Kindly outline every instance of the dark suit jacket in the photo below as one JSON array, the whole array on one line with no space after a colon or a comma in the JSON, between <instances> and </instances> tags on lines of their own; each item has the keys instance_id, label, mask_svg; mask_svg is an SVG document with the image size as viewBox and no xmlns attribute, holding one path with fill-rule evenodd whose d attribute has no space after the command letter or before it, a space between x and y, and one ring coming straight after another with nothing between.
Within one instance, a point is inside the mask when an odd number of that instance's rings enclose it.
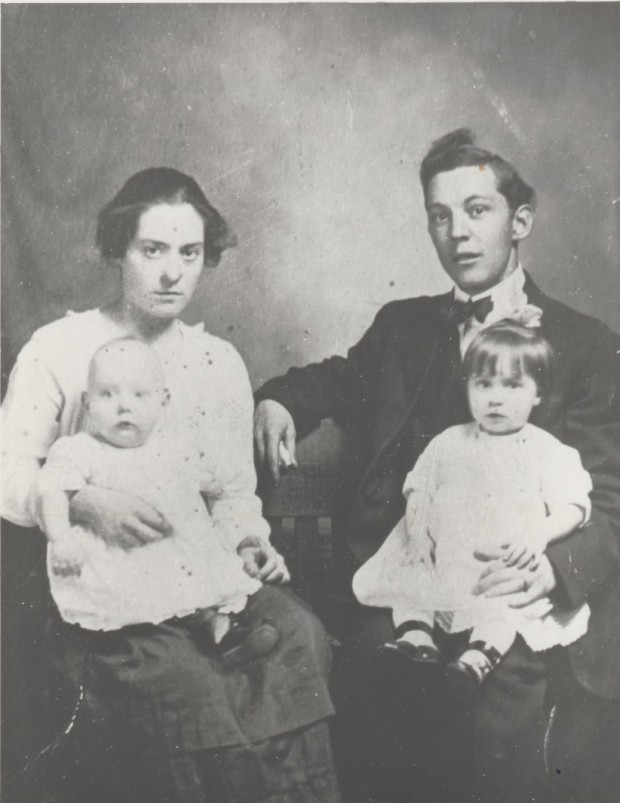
<instances>
[{"instance_id":1,"label":"dark suit jacket","mask_svg":"<svg viewBox=\"0 0 620 803\"><path fill-rule=\"evenodd\" d=\"M459 339L456 326L448 327L440 313L449 295L398 300L384 306L360 341L344 357L334 357L304 368L293 368L284 376L267 382L256 394L258 400L272 397L292 412L299 435L304 435L329 416L345 426L358 443L363 475L350 513L349 547L361 563L376 550L404 511L403 480L430 439L449 426L469 419L460 369ZM557 600L573 608L587 600L592 610L589 632L569 649L575 677L591 691L605 697L620 698L620 448L620 338L599 321L579 313L543 294L528 277L525 288L529 301L543 310L542 329L558 356L556 389L548 404L531 420L579 450L585 468L591 473L593 513L589 523L572 536L550 547L547 552L558 578Z\"/></svg>"}]
</instances>

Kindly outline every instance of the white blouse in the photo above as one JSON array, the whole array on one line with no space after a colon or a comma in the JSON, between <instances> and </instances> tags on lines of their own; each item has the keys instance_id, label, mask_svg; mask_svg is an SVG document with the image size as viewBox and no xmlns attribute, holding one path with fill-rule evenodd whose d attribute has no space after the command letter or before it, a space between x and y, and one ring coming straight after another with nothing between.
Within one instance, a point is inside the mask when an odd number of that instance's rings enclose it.
<instances>
[{"instance_id":1,"label":"white blouse","mask_svg":"<svg viewBox=\"0 0 620 803\"><path fill-rule=\"evenodd\" d=\"M171 400L161 421L162 429L173 432L179 448L193 454L197 450L210 456L209 462L220 490L208 500L213 521L233 549L245 537L269 538L269 528L261 513L261 502L255 494L256 476L254 468L252 430L253 400L247 371L240 356L231 344L204 331L202 323L191 327L176 321L182 340L181 357L171 366L161 355ZM82 429L84 416L82 394L86 389L89 363L95 351L107 342L126 334L117 324L96 309L81 313L72 313L36 331L20 353L10 377L8 389L1 411L3 475L1 509L2 516L20 526L31 527L37 524L35 486L40 467L54 441L61 436L74 434Z\"/></svg>"}]
</instances>

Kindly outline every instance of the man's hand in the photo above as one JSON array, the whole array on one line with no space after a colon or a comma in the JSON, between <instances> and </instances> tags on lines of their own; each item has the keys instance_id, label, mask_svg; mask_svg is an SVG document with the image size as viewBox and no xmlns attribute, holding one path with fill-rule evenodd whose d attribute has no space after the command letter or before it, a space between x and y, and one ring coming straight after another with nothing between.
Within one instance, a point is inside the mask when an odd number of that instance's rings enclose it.
<instances>
[{"instance_id":1,"label":"man's hand","mask_svg":"<svg viewBox=\"0 0 620 803\"><path fill-rule=\"evenodd\" d=\"M92 486L87 486L73 496L70 504L71 522L84 524L94 531L96 535L109 544L115 545L127 550L170 536L172 528L164 517L153 507L139 498L123 492Z\"/></svg>"},{"instance_id":2,"label":"man's hand","mask_svg":"<svg viewBox=\"0 0 620 803\"><path fill-rule=\"evenodd\" d=\"M283 558L269 543L264 543L238 547L238 554L242 557L244 564L244 569L248 575L264 583L280 584L290 581L290 575Z\"/></svg>"},{"instance_id":3,"label":"man's hand","mask_svg":"<svg viewBox=\"0 0 620 803\"><path fill-rule=\"evenodd\" d=\"M291 415L285 407L276 401L267 399L257 405L254 416L254 436L256 447L261 465L266 461L273 479L277 483L280 477L280 444L282 443L290 456L292 466L297 466L295 454L296 436L295 426Z\"/></svg>"},{"instance_id":4,"label":"man's hand","mask_svg":"<svg viewBox=\"0 0 620 803\"><path fill-rule=\"evenodd\" d=\"M490 598L497 597L504 597L508 606L514 608L522 608L547 596L555 587L557 583L552 566L547 557L543 555L537 562L529 564L524 568L507 565L505 559L506 549L499 548L493 551L476 552L475 557L486 564L481 573L478 581L472 590L474 595L483 595Z\"/></svg>"}]
</instances>

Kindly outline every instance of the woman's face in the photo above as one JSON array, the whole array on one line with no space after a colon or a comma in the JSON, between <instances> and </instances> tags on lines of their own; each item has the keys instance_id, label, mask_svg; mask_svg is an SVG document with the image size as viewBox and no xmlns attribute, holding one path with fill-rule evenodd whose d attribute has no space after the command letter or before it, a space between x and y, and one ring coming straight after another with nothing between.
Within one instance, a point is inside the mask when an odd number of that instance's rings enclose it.
<instances>
[{"instance_id":1,"label":"woman's face","mask_svg":"<svg viewBox=\"0 0 620 803\"><path fill-rule=\"evenodd\" d=\"M124 304L129 311L144 317L172 319L178 316L191 301L202 272L204 245L204 227L202 219L191 204L170 204L160 203L146 210L139 218L135 237L130 243L121 264L122 297Z\"/></svg>"}]
</instances>

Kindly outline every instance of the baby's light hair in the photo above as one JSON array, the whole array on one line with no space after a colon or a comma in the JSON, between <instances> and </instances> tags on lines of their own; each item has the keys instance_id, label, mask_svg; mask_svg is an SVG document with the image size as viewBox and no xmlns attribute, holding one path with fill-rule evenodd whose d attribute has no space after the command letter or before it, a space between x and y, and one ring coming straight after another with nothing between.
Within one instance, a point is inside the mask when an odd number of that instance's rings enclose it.
<instances>
[{"instance_id":1,"label":"baby's light hair","mask_svg":"<svg viewBox=\"0 0 620 803\"><path fill-rule=\"evenodd\" d=\"M549 398L553 388L554 378L555 354L550 344L542 335L539 329L526 326L514 319L508 318L486 328L477 334L466 352L463 364L463 370L466 381L481 376L496 376L501 359L505 354L510 354L510 369L513 377L529 376L536 384L539 396L543 401Z\"/></svg>"},{"instance_id":2,"label":"baby's light hair","mask_svg":"<svg viewBox=\"0 0 620 803\"><path fill-rule=\"evenodd\" d=\"M122 344L140 345L146 352L157 366L163 377L163 371L159 357L152 347L146 342L135 336L127 335L110 340L97 349L90 360L88 374L88 384L90 387L100 357L111 350L118 348L122 351Z\"/></svg>"}]
</instances>

